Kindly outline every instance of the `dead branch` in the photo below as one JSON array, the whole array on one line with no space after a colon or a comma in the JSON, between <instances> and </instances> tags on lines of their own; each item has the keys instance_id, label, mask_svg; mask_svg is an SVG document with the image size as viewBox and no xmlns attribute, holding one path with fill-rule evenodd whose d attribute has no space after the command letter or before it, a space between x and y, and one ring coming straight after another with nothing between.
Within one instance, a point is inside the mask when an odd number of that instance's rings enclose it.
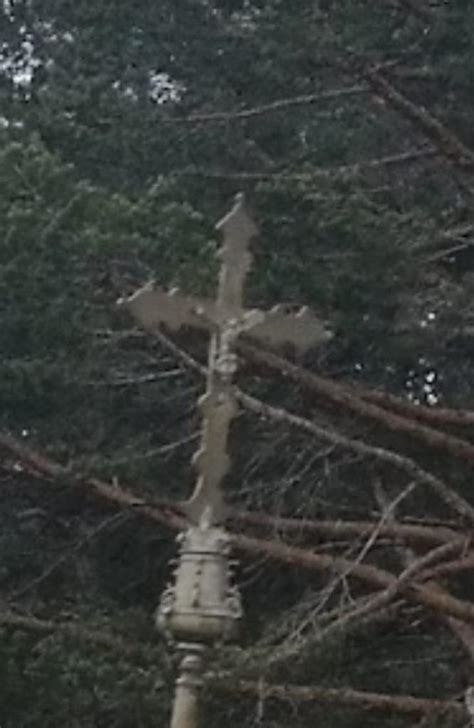
<instances>
[{"instance_id":1,"label":"dead branch","mask_svg":"<svg viewBox=\"0 0 474 728\"><path fill-rule=\"evenodd\" d=\"M450 616L446 616L444 620L461 643L464 649L472 661L474 658L474 626L461 621ZM427 581L427 585L435 592L444 596L447 592L441 585L434 580L447 573L446 567L460 564L465 561L471 561L471 569L474 564L471 555L452 562L439 564L430 569L424 569L420 578ZM401 555L402 563L408 566L417 562L411 549L401 539ZM376 490L376 496L385 511L387 508L387 498L380 481ZM388 518L392 524L396 524L396 512L393 507L387 514Z\"/></svg>"},{"instance_id":2,"label":"dead branch","mask_svg":"<svg viewBox=\"0 0 474 728\"><path fill-rule=\"evenodd\" d=\"M229 510L229 519L231 524L239 525L263 527L274 533L289 533L308 534L325 537L336 538L362 538L370 535L377 524L371 521L337 521L290 518L269 515L263 513ZM387 523L380 526L378 536L393 539L401 538L405 541L417 545L431 545L452 542L465 537L450 528L396 523L395 524Z\"/></svg>"},{"instance_id":3,"label":"dead branch","mask_svg":"<svg viewBox=\"0 0 474 728\"><path fill-rule=\"evenodd\" d=\"M343 573L378 588L387 588L395 584L397 580L392 574L373 565L358 563L346 559L318 553L276 542L270 542L241 535L237 536L233 535L232 540L236 548L245 552L266 556L270 560L275 560L294 566L339 574ZM453 616L469 623L474 623L474 604L444 594L440 595L434 592L426 586L417 584L410 584L401 590L407 597L435 611Z\"/></svg>"},{"instance_id":4,"label":"dead branch","mask_svg":"<svg viewBox=\"0 0 474 728\"><path fill-rule=\"evenodd\" d=\"M474 445L466 440L445 433L398 414L394 414L379 406L366 401L352 392L347 387L312 373L272 353L240 341L239 349L244 355L259 365L274 369L313 392L348 410L356 413L360 416L376 421L390 430L408 435L417 439L430 447L441 449L470 463L474 462Z\"/></svg>"},{"instance_id":5,"label":"dead branch","mask_svg":"<svg viewBox=\"0 0 474 728\"><path fill-rule=\"evenodd\" d=\"M350 688L331 688L316 686L309 687L289 684L281 685L263 684L259 681L241 680L219 680L218 676L211 675L210 682L213 689L254 695L268 699L272 698L291 702L296 701L329 703L356 707L368 710L387 711L413 715L434 714L447 714L460 718L466 718L466 710L464 705L453 700L436 700L403 695L390 695L354 690Z\"/></svg>"},{"instance_id":6,"label":"dead branch","mask_svg":"<svg viewBox=\"0 0 474 728\"><path fill-rule=\"evenodd\" d=\"M420 0L384 0L384 4L392 8L395 7L400 10L405 9L410 14L422 21L426 24L432 22L434 17L432 11L420 4Z\"/></svg>"},{"instance_id":7,"label":"dead branch","mask_svg":"<svg viewBox=\"0 0 474 728\"><path fill-rule=\"evenodd\" d=\"M89 494L97 497L117 507L130 508L173 530L179 530L187 525L185 519L175 513L169 502L159 503L152 507L147 502L118 486L106 483L96 478L85 476L80 473L71 471L66 467L37 452L8 433L0 432L0 446L19 459L25 469L34 475L38 473L51 479L53 483L70 487L75 487Z\"/></svg>"},{"instance_id":8,"label":"dead branch","mask_svg":"<svg viewBox=\"0 0 474 728\"><path fill-rule=\"evenodd\" d=\"M429 569L421 575L423 579L430 580L459 573L463 571L469 571L474 569L474 556L471 551L469 554L461 558L441 564Z\"/></svg>"},{"instance_id":9,"label":"dead branch","mask_svg":"<svg viewBox=\"0 0 474 728\"><path fill-rule=\"evenodd\" d=\"M474 425L474 412L469 410L455 410L447 408L430 408L414 405L389 394L341 385L318 375L310 374L312 378L316 377L322 385L329 385L321 387L319 393L329 396L331 385L344 388L357 397L376 403L386 408L388 406L396 412L411 418L443 425L449 424L460 425ZM152 334L162 345L170 351L189 368L197 372L202 376L206 376L207 372L206 367L197 361L160 331L156 330ZM287 368L291 363L273 353L263 351L239 340L240 353L251 359L255 352L268 354L267 365L285 375ZM295 370L290 368L289 375ZM308 374L305 370L301 370Z\"/></svg>"},{"instance_id":10,"label":"dead branch","mask_svg":"<svg viewBox=\"0 0 474 728\"><path fill-rule=\"evenodd\" d=\"M18 458L25 470L34 476L41 476L81 488L117 505L147 513L148 508L153 519L173 530L178 530L186 525L178 502L154 499L152 504L115 485L111 485L79 473L73 472L39 453L10 435L0 432L0 445ZM228 508L228 525L267 528L272 532L311 534L332 538L349 537L347 538L370 536L377 523L369 521L336 521L282 517ZM465 542L465 534L443 526L435 526L395 523L397 524L382 524L379 529L379 536L386 538L400 538L415 545L429 545L453 542Z\"/></svg>"},{"instance_id":11,"label":"dead branch","mask_svg":"<svg viewBox=\"0 0 474 728\"><path fill-rule=\"evenodd\" d=\"M320 639L324 639L333 634L346 628L349 623L365 619L368 615L381 609L386 606L421 572L432 564L444 558L453 552L453 544L445 544L434 549L423 556L409 564L397 579L379 593L360 606L356 607L328 626L320 635Z\"/></svg>"},{"instance_id":12,"label":"dead branch","mask_svg":"<svg viewBox=\"0 0 474 728\"><path fill-rule=\"evenodd\" d=\"M56 481L64 482L68 487L72 485L83 489L117 505L138 510L146 515L148 510L153 519L173 530L178 530L186 525L178 502L154 499L152 504L118 487L80 473L76 473L44 456L7 433L0 432L0 445L17 457L28 472L34 476L41 475ZM289 518L270 516L266 514L228 509L229 524L265 527L278 532L298 532L333 537L358 537L369 536L377 524L373 522L333 521ZM443 526L431 526L398 523L381 525L379 532L380 537L401 538L414 544L426 545L439 544L465 540L465 536L461 533Z\"/></svg>"},{"instance_id":13,"label":"dead branch","mask_svg":"<svg viewBox=\"0 0 474 728\"><path fill-rule=\"evenodd\" d=\"M112 526L116 524L127 515L125 511L120 511L105 519L97 526L85 537L77 541L72 548L63 553L43 570L39 575L31 580L25 585L19 588L8 597L8 602L16 602L27 593L41 585L45 581L53 575L56 571L62 567L101 534Z\"/></svg>"},{"instance_id":14,"label":"dead branch","mask_svg":"<svg viewBox=\"0 0 474 728\"><path fill-rule=\"evenodd\" d=\"M236 397L243 407L265 418L278 422L282 422L314 435L321 440L351 450L369 458L383 461L408 474L412 478L430 487L446 503L457 513L469 521L474 522L474 507L437 477L420 467L416 462L409 458L384 448L372 446L358 440L353 440L327 428L322 428L303 418L289 413L282 409L273 407L235 388L234 392ZM153 333L154 337L165 347L194 370L205 376L207 369L157 329ZM341 405L346 399L343 392ZM266 351L264 357L271 356ZM259 349L255 350L260 353Z\"/></svg>"},{"instance_id":15,"label":"dead branch","mask_svg":"<svg viewBox=\"0 0 474 728\"><path fill-rule=\"evenodd\" d=\"M398 0L399 5L406 8L410 13L419 19L426 23L430 23L433 19L433 15L431 11L425 7L421 6L418 0Z\"/></svg>"},{"instance_id":16,"label":"dead branch","mask_svg":"<svg viewBox=\"0 0 474 728\"><path fill-rule=\"evenodd\" d=\"M452 544L445 544L434 549L412 563L394 580L387 587L371 597L361 599L356 606L339 615L324 628L308 638L312 647L320 644L337 634L343 633L355 625L360 625L369 621L374 614L381 614L416 576L433 564L456 551L456 547ZM294 650L290 648L268 656L265 661L265 668L273 667L285 661L294 654Z\"/></svg>"},{"instance_id":17,"label":"dead branch","mask_svg":"<svg viewBox=\"0 0 474 728\"><path fill-rule=\"evenodd\" d=\"M245 120L275 112L285 109L304 106L308 106L321 101L337 99L344 97L357 96L368 92L366 85L356 85L351 87L325 91L277 100L271 103L260 106L226 112L221 112L206 114L192 114L186 117L174 117L163 120L173 124L180 123L198 124L205 123L227 123L230 121Z\"/></svg>"},{"instance_id":18,"label":"dead branch","mask_svg":"<svg viewBox=\"0 0 474 728\"><path fill-rule=\"evenodd\" d=\"M450 425L457 425L461 426L474 425L474 412L471 410L457 410L441 407L428 407L420 405L416 405L403 400L396 396L388 393L367 390L353 384L352 388L355 394L363 399L376 404L410 418L443 426Z\"/></svg>"},{"instance_id":19,"label":"dead branch","mask_svg":"<svg viewBox=\"0 0 474 728\"><path fill-rule=\"evenodd\" d=\"M132 656L142 654L148 646L141 644L136 645L131 642L126 641L121 637L105 630L93 630L72 622L56 622L18 614L12 611L0 611L0 625L11 628L46 635L58 632L77 641L104 647L123 654Z\"/></svg>"},{"instance_id":20,"label":"dead branch","mask_svg":"<svg viewBox=\"0 0 474 728\"><path fill-rule=\"evenodd\" d=\"M438 152L432 149L420 149L387 156L382 158L364 160L357 163L330 168L314 168L311 172L303 173L273 172L226 172L215 170L198 169L175 173L179 177L202 177L212 179L223 179L264 181L262 180L282 181L311 182L316 179L334 180L358 177L366 171L403 164L421 159L431 158L437 156Z\"/></svg>"},{"instance_id":21,"label":"dead branch","mask_svg":"<svg viewBox=\"0 0 474 728\"><path fill-rule=\"evenodd\" d=\"M58 485L80 487L86 492L119 507L130 507L157 523L174 531L186 528L187 522L171 510L168 505L155 507L148 504L121 487L107 484L95 478L84 477L79 474L68 473L66 468L35 452L25 445L16 441L11 435L0 433L0 445L14 454L37 471L48 476ZM312 570L348 575L378 588L387 588L396 582L396 578L392 574L377 567L303 549L241 535L231 534L232 541L236 549L246 554L264 556L271 560ZM470 623L474 623L474 605L447 595L438 595L425 586L414 584L402 591L413 600L443 614L447 614ZM460 547L459 541L452 546Z\"/></svg>"},{"instance_id":22,"label":"dead branch","mask_svg":"<svg viewBox=\"0 0 474 728\"><path fill-rule=\"evenodd\" d=\"M345 634L352 628L357 629L370 623L391 621L397 616L403 606L406 606L406 601L402 598L392 600L384 607L366 614L357 619L342 623L342 618L354 609L354 603L358 606L362 606L372 600L373 596L361 596L350 604L343 607L337 606L317 616L317 627L313 626L312 632L306 629L298 641L285 640L277 646L273 645L267 647L254 649L247 660L242 663L242 668L248 670L266 670L280 666L296 656L300 658L304 654L310 654L312 650L319 647L323 641L332 635L331 627L335 620L341 620L338 630L339 634ZM472 626L464 623L468 629Z\"/></svg>"},{"instance_id":23,"label":"dead branch","mask_svg":"<svg viewBox=\"0 0 474 728\"><path fill-rule=\"evenodd\" d=\"M396 110L400 112L408 119L432 141L446 158L462 169L472 171L474 167L474 152L470 149L450 130L424 108L415 104L394 87L376 68L365 70L364 77L371 85L376 92Z\"/></svg>"},{"instance_id":24,"label":"dead branch","mask_svg":"<svg viewBox=\"0 0 474 728\"><path fill-rule=\"evenodd\" d=\"M263 689L265 698L274 698L287 700L314 701L347 705L372 710L387 710L410 714L441 713L465 717L464 705L451 700L435 700L405 696L380 694L353 690L349 688L330 688L314 686L309 687L289 685L284 686L268 684L246 680L224 680L217 675L210 674L207 679L211 689L254 694L261 694ZM26 617L10 611L0 612L0 625L46 635L57 631L69 638L106 648L130 657L141 656L149 649L149 645L135 644L104 630L92 630L73 623L45 620L30 616Z\"/></svg>"},{"instance_id":25,"label":"dead branch","mask_svg":"<svg viewBox=\"0 0 474 728\"><path fill-rule=\"evenodd\" d=\"M236 389L236 397L243 406L257 414L270 420L284 423L312 434L322 441L329 442L367 457L384 462L407 474L415 480L428 486L446 503L456 512L464 518L474 522L474 507L437 477L422 468L413 460L385 448L368 445L362 441L349 438L334 431L319 426L304 418L289 413L285 410L267 404Z\"/></svg>"}]
</instances>

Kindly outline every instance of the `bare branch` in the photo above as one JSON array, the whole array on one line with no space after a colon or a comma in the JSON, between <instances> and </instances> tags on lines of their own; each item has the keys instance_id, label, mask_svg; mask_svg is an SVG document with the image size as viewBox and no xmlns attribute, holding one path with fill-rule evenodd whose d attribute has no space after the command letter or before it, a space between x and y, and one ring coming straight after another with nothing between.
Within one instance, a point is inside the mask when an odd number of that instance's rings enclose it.
<instances>
[{"instance_id":1,"label":"bare branch","mask_svg":"<svg viewBox=\"0 0 474 728\"><path fill-rule=\"evenodd\" d=\"M373 597L361 599L355 607L345 610L342 615L337 615L335 620L331 621L325 628L311 635L305 635L305 649L308 645L313 648L336 635L346 632L348 628L352 628L356 625L364 624L376 614L381 614L417 575L428 567L463 547L462 543L452 542L439 546L412 563L391 583ZM300 647L289 646L284 649L273 650L271 654L265 657L265 669L280 665L294 655L295 650L301 651Z\"/></svg>"},{"instance_id":2,"label":"bare branch","mask_svg":"<svg viewBox=\"0 0 474 728\"><path fill-rule=\"evenodd\" d=\"M447 249L438 252L426 257L424 260L424 264L427 265L444 259L455 254L463 251L474 246L474 241L466 241L462 243L459 243Z\"/></svg>"},{"instance_id":3,"label":"bare branch","mask_svg":"<svg viewBox=\"0 0 474 728\"><path fill-rule=\"evenodd\" d=\"M437 407L427 407L420 405L415 405L391 394L377 391L369 391L358 386L352 388L356 395L367 401L376 403L387 409L391 409L400 414L413 419L443 426L450 425L458 425L463 426L474 425L474 412L470 410L457 410L449 408Z\"/></svg>"},{"instance_id":4,"label":"bare branch","mask_svg":"<svg viewBox=\"0 0 474 728\"><path fill-rule=\"evenodd\" d=\"M422 578L431 580L435 578L443 577L465 571L474 570L474 555L471 551L469 554L455 560L441 564L430 569L422 574Z\"/></svg>"},{"instance_id":5,"label":"bare branch","mask_svg":"<svg viewBox=\"0 0 474 728\"><path fill-rule=\"evenodd\" d=\"M358 564L346 559L325 554L321 554L275 542L268 542L240 535L232 537L232 541L237 548L248 553L265 554L269 559L296 565L300 568L314 569L318 571L328 571L332 573L349 573L353 577L377 587L387 588L396 584L397 579L387 571L368 564ZM470 603L445 594L438 594L428 587L417 584L409 585L400 589L407 597L437 612L455 617L470 624L474 623L474 605Z\"/></svg>"},{"instance_id":6,"label":"bare branch","mask_svg":"<svg viewBox=\"0 0 474 728\"><path fill-rule=\"evenodd\" d=\"M126 508L131 508L149 517L156 522L173 530L179 530L186 525L185 519L177 515L169 501L160 504L159 501L153 508L145 501L122 488L117 485L108 484L94 477L89 477L77 472L72 472L66 467L35 451L24 443L20 442L10 434L0 431L0 447L2 447L17 457L26 471L34 474L38 473L51 479L53 483L69 487L73 486L97 497L117 507Z\"/></svg>"},{"instance_id":7,"label":"bare branch","mask_svg":"<svg viewBox=\"0 0 474 728\"><path fill-rule=\"evenodd\" d=\"M427 714L440 713L464 718L466 714L463 704L450 700L437 700L398 695L391 695L353 690L349 688L331 688L314 686L276 685L246 680L224 679L218 674L210 674L206 677L211 690L252 694L259 695L263 692L265 697L285 700L312 701L345 705L367 709L398 712L404 714ZM104 630L92 630L73 623L55 622L17 614L10 611L0 612L0 625L42 634L57 632L63 633L66 637L112 650L131 657L143 655L150 647L141 643L135 644Z\"/></svg>"},{"instance_id":8,"label":"bare branch","mask_svg":"<svg viewBox=\"0 0 474 728\"><path fill-rule=\"evenodd\" d=\"M420 0L396 0L397 4L405 8L410 13L414 16L426 23L429 23L433 21L433 15L431 11L424 7L420 4Z\"/></svg>"},{"instance_id":9,"label":"bare branch","mask_svg":"<svg viewBox=\"0 0 474 728\"><path fill-rule=\"evenodd\" d=\"M46 635L51 633L58 632L69 638L85 643L107 648L119 653L131 656L143 654L147 648L147 645L128 642L119 636L102 629L93 630L72 622L58 622L36 618L30 615L26 616L10 611L0 611L0 625Z\"/></svg>"},{"instance_id":10,"label":"bare branch","mask_svg":"<svg viewBox=\"0 0 474 728\"><path fill-rule=\"evenodd\" d=\"M285 423L314 435L322 441L331 443L353 451L376 460L383 461L408 474L412 478L430 487L445 502L456 512L464 518L474 523L474 507L437 477L422 468L412 459L381 447L370 446L361 441L352 439L326 428L320 427L301 417L291 414L280 408L276 408L248 395L236 388L235 393L237 399L245 408L259 415L271 420ZM207 369L158 330L153 334L161 343L194 370L205 375ZM256 351L260 357L265 353L265 361L274 361L274 355L252 347L252 351ZM340 403L345 404L348 400L347 395L343 389L340 394ZM287 362L290 369L294 366ZM312 378L316 375L307 375ZM328 390L326 385L324 392Z\"/></svg>"},{"instance_id":11,"label":"bare branch","mask_svg":"<svg viewBox=\"0 0 474 728\"><path fill-rule=\"evenodd\" d=\"M311 105L320 101L338 99L344 97L357 96L368 92L367 86L363 85L357 85L350 87L325 91L277 100L271 103L255 107L227 112L221 112L206 114L195 114L185 117L174 117L164 120L170 123L187 123L191 124L202 123L226 123L230 121L243 120L290 108Z\"/></svg>"},{"instance_id":12,"label":"bare branch","mask_svg":"<svg viewBox=\"0 0 474 728\"><path fill-rule=\"evenodd\" d=\"M438 155L437 151L432 149L419 149L370 160L364 160L357 163L331 168L321 168L315 167L311 172L301 173L275 172L228 172L199 169L174 173L179 177L203 177L213 179L229 179L243 181L257 181L272 180L309 182L319 179L333 180L354 178L368 171L397 165L434 157Z\"/></svg>"},{"instance_id":13,"label":"bare branch","mask_svg":"<svg viewBox=\"0 0 474 728\"><path fill-rule=\"evenodd\" d=\"M0 433L0 445L13 453L32 468L51 477L52 481L59 485L79 487L113 505L121 507L133 507L135 511L142 514L153 521L172 530L181 530L187 526L186 521L172 510L168 504L154 507L133 495L122 487L109 485L95 478L89 478L76 474L68 473L67 469L30 449L5 433ZM373 586L385 588L396 582L396 577L384 570L368 564L359 563L325 554L319 554L306 549L291 547L284 544L235 534L231 536L234 547L246 554L264 556L271 560L291 564L296 564L301 568L319 571L328 571L338 574L348 574ZM414 585L406 588L406 594L415 601L443 614L447 614L469 623L474 623L474 605L447 595L439 595L426 586ZM452 546L459 548L459 541ZM286 417L292 417L286 413Z\"/></svg>"},{"instance_id":14,"label":"bare branch","mask_svg":"<svg viewBox=\"0 0 474 728\"><path fill-rule=\"evenodd\" d=\"M409 564L399 577L383 590L365 603L348 612L343 616L328 626L319 636L321 640L341 630L345 629L348 623L364 619L370 614L377 611L386 606L421 572L428 567L456 551L460 547L459 543L448 543L438 547L429 552L422 557Z\"/></svg>"},{"instance_id":15,"label":"bare branch","mask_svg":"<svg viewBox=\"0 0 474 728\"><path fill-rule=\"evenodd\" d=\"M237 390L236 396L243 406L257 414L274 421L283 422L314 435L323 442L330 442L376 460L382 461L406 473L412 478L428 486L435 492L458 514L474 523L474 507L437 477L420 467L414 460L382 447L368 445L363 441L351 439L332 430L318 426L310 421L279 408L273 407Z\"/></svg>"},{"instance_id":16,"label":"bare branch","mask_svg":"<svg viewBox=\"0 0 474 728\"><path fill-rule=\"evenodd\" d=\"M471 553L469 556L459 559L454 562L444 562L430 569L424 569L420 579L429 580L428 584L431 589L437 593L443 595L447 593L445 589L432 579L452 572L452 566L458 566L466 561L470 561L470 568L474 568L474 560ZM474 626L456 619L451 616L443 618L456 636L460 641L464 649L472 660L474 659ZM401 547L401 554L402 562L409 566L416 562L415 556L410 548L402 542ZM381 484L379 482L376 495L381 502L386 502L386 497ZM396 523L396 518L395 511L393 508L388 515L392 523ZM446 567L451 567L450 571L446 571Z\"/></svg>"},{"instance_id":17,"label":"bare branch","mask_svg":"<svg viewBox=\"0 0 474 728\"><path fill-rule=\"evenodd\" d=\"M464 704L451 700L440 700L420 698L403 695L391 695L360 691L349 688L331 688L316 686L309 687L289 684L282 685L264 684L258 681L240 680L219 680L219 676L211 675L210 680L213 688L234 693L236 692L288 701L316 702L343 705L372 710L395 712L412 715L434 714L438 713L451 715L460 718L466 718L466 710Z\"/></svg>"},{"instance_id":18,"label":"bare branch","mask_svg":"<svg viewBox=\"0 0 474 728\"><path fill-rule=\"evenodd\" d=\"M84 385L94 388L103 388L107 387L114 388L120 388L141 386L145 384L149 384L164 380L178 378L183 375L183 369L177 368L172 370L164 371L142 375L117 377L113 379L94 380L85 382Z\"/></svg>"},{"instance_id":19,"label":"bare branch","mask_svg":"<svg viewBox=\"0 0 474 728\"><path fill-rule=\"evenodd\" d=\"M271 532L280 534L285 533L312 534L323 537L338 538L362 538L370 535L376 525L373 521L338 521L292 518L281 517L260 513L231 510L229 516L231 523L238 525L255 526L267 529ZM456 539L465 540L463 535L449 528L395 523L380 524L379 536L392 539L402 539L407 542L417 545L429 545L446 543L455 541Z\"/></svg>"},{"instance_id":20,"label":"bare branch","mask_svg":"<svg viewBox=\"0 0 474 728\"><path fill-rule=\"evenodd\" d=\"M34 451L11 436L0 432L0 445L18 457L25 469L35 475L40 474L58 481L86 488L116 505L121 505L140 511L150 509L154 519L174 530L179 528L185 523L183 518L177 515L180 510L180 504L174 501L154 499L153 504L146 502L121 488L71 471ZM229 517L230 523L268 528L279 533L286 532L312 533L316 535L335 537L362 537L370 535L376 524L369 521L365 522L317 520L277 517L262 513L248 512L229 509ZM464 535L452 529L440 526L397 524L381 524L378 534L383 537L396 538L400 537L415 544L440 544L458 540L466 541ZM160 510L170 512L170 519L166 516L164 520L158 515Z\"/></svg>"},{"instance_id":21,"label":"bare branch","mask_svg":"<svg viewBox=\"0 0 474 728\"><path fill-rule=\"evenodd\" d=\"M169 443L143 451L136 450L132 452L116 458L94 457L88 458L86 461L82 458L79 459L81 468L90 471L98 462L104 463L109 467L116 467L122 465L127 465L134 462L148 460L175 452L178 449L199 439L200 434L197 432Z\"/></svg>"},{"instance_id":22,"label":"bare branch","mask_svg":"<svg viewBox=\"0 0 474 728\"><path fill-rule=\"evenodd\" d=\"M120 521L124 521L126 514L119 512L105 519L84 538L79 540L74 546L47 567L35 578L9 596L9 601L15 601L44 582L62 566L81 551L87 545L88 545L99 535Z\"/></svg>"},{"instance_id":23,"label":"bare branch","mask_svg":"<svg viewBox=\"0 0 474 728\"><path fill-rule=\"evenodd\" d=\"M434 143L442 154L460 168L467 170L474 170L474 152L469 148L450 130L424 108L415 104L407 98L390 83L375 67L366 71L364 75L376 92L394 108L406 117Z\"/></svg>"},{"instance_id":24,"label":"bare branch","mask_svg":"<svg viewBox=\"0 0 474 728\"><path fill-rule=\"evenodd\" d=\"M444 450L471 463L474 462L474 445L468 441L437 430L400 415L391 413L375 404L369 403L359 397L347 387L303 369L272 353L250 345L241 341L238 346L240 351L253 362L276 370L319 395L329 399L333 402L363 417L377 421L392 431L405 433L423 442L428 446Z\"/></svg>"}]
</instances>

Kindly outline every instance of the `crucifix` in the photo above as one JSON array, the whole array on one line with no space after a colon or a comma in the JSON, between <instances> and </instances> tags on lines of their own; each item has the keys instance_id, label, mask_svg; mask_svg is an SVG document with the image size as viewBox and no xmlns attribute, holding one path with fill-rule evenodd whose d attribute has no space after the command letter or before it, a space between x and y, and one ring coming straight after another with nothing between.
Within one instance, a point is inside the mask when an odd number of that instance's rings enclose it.
<instances>
[{"instance_id":1,"label":"crucifix","mask_svg":"<svg viewBox=\"0 0 474 728\"><path fill-rule=\"evenodd\" d=\"M201 445L193 460L198 476L193 494L182 506L189 523L187 530L179 536L180 554L173 584L166 589L161 601L157 618L158 626L180 642L178 647L183 654L173 709L171 728L197 728L198 689L202 682L203 654L206 647L234 636L241 611L239 593L232 584L229 537L224 528L225 510L222 483L230 465L227 447L230 425L238 409L233 392L233 380L237 367L235 345L239 336L245 333L268 345L291 344L300 352L328 340L330 335L322 323L306 307L295 313L288 313L283 306L276 306L267 312L244 308L243 297L245 279L251 263L249 244L259 231L245 209L243 195L238 194L233 209L215 226L224 238L218 254L221 264L216 301L183 295L176 288L168 292L149 284L121 303L143 327L150 329L163 325L173 331L185 326L207 329L211 333L206 392L200 400L203 422Z\"/></svg>"}]
</instances>

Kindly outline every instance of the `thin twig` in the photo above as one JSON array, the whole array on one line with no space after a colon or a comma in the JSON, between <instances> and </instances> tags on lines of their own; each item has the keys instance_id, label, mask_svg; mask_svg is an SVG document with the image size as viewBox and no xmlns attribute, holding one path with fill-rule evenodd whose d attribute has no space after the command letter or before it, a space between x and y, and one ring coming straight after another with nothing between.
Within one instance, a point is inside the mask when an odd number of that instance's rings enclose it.
<instances>
[{"instance_id":1,"label":"thin twig","mask_svg":"<svg viewBox=\"0 0 474 728\"><path fill-rule=\"evenodd\" d=\"M377 611L391 602L420 572L454 552L460 548L460 543L451 543L442 545L434 549L427 554L411 563L392 584L361 606L357 607L343 616L341 619L337 620L320 633L319 639L323 640L344 629L351 622L362 620L371 613Z\"/></svg>"},{"instance_id":2,"label":"thin twig","mask_svg":"<svg viewBox=\"0 0 474 728\"><path fill-rule=\"evenodd\" d=\"M82 487L88 494L93 494L111 504L121 507L131 507L151 520L174 531L185 529L188 522L167 505L161 507L153 507L121 487L109 485L95 478L89 478L77 473L69 473L66 468L35 452L5 433L0 433L0 445L13 453L25 463L40 472L47 474L58 485ZM386 588L396 581L396 577L384 570L368 564L355 563L350 560L314 552L273 541L267 541L242 535L231 534L231 539L235 548L244 553L292 565L311 570L336 573L346 573L349 568L352 577L377 587ZM474 623L474 605L449 595L439 595L428 587L416 584L408 587L406 593L411 599L443 614L448 614L469 623ZM452 545L459 548L459 541Z\"/></svg>"},{"instance_id":3,"label":"thin twig","mask_svg":"<svg viewBox=\"0 0 474 728\"><path fill-rule=\"evenodd\" d=\"M0 612L0 625L45 635L58 632L68 638L72 638L80 642L96 645L110 649L123 655L141 657L151 648L147 645L142 643L135 644L131 641L127 641L107 630L101 629L92 629L73 622L58 622L50 620L40 619L30 615L23 615L9 610Z\"/></svg>"},{"instance_id":4,"label":"thin twig","mask_svg":"<svg viewBox=\"0 0 474 728\"><path fill-rule=\"evenodd\" d=\"M394 108L400 112L428 137L437 147L442 154L461 169L474 170L474 152L469 148L449 129L423 107L415 104L394 87L380 72L377 68L372 68L365 71L364 75L376 92Z\"/></svg>"},{"instance_id":5,"label":"thin twig","mask_svg":"<svg viewBox=\"0 0 474 728\"><path fill-rule=\"evenodd\" d=\"M258 695L263 693L266 699L272 698L287 701L313 701L323 703L344 705L372 710L395 712L412 715L418 715L439 713L459 717L466 717L466 710L464 704L451 700L441 700L421 698L404 695L391 695L360 691L349 688L331 688L319 686L312 686L263 684L259 681L229 679L220 681L218 675L210 674L208 678L212 688L222 690L226 692Z\"/></svg>"},{"instance_id":6,"label":"thin twig","mask_svg":"<svg viewBox=\"0 0 474 728\"><path fill-rule=\"evenodd\" d=\"M128 518L130 514L126 512L119 512L105 519L87 535L76 543L71 549L61 556L40 573L41 574L16 591L7 598L9 602L16 601L32 590L39 586L61 567L88 545L99 535L121 521L123 522Z\"/></svg>"},{"instance_id":7,"label":"thin twig","mask_svg":"<svg viewBox=\"0 0 474 728\"><path fill-rule=\"evenodd\" d=\"M344 97L358 96L367 92L367 86L363 85L355 85L351 87L337 89L287 98L274 101L274 102L260 106L226 112L221 112L206 114L192 114L186 117L181 117L177 116L162 120L169 123L187 123L191 124L200 123L225 123L236 120L243 120L276 112L285 109L296 107L311 105L320 101L338 99Z\"/></svg>"},{"instance_id":8,"label":"thin twig","mask_svg":"<svg viewBox=\"0 0 474 728\"><path fill-rule=\"evenodd\" d=\"M233 172L214 170L198 169L175 172L173 176L182 177L203 177L213 179L227 179L245 181L275 181L310 182L317 179L335 180L342 179L349 179L360 175L367 171L406 163L423 159L436 157L439 153L433 149L422 149L391 155L386 157L362 161L357 163L331 168L321 168L315 167L309 172L296 173L282 172Z\"/></svg>"},{"instance_id":9,"label":"thin twig","mask_svg":"<svg viewBox=\"0 0 474 728\"><path fill-rule=\"evenodd\" d=\"M310 372L270 352L244 342L239 342L238 347L240 353L258 365L276 370L316 394L365 418L377 421L388 429L406 434L421 441L426 445L443 450L470 463L474 463L474 445L467 440L441 431L400 414L390 412L374 403L368 402L344 385Z\"/></svg>"},{"instance_id":10,"label":"thin twig","mask_svg":"<svg viewBox=\"0 0 474 728\"><path fill-rule=\"evenodd\" d=\"M422 468L411 458L402 455L386 448L368 445L363 441L350 438L326 427L321 427L302 417L290 413L283 409L274 407L236 389L236 398L247 409L263 417L276 422L286 423L291 426L316 436L320 441L332 443L366 456L372 459L382 461L406 473L413 479L430 487L446 503L456 512L464 518L474 523L474 507L445 483L430 472Z\"/></svg>"},{"instance_id":11,"label":"thin twig","mask_svg":"<svg viewBox=\"0 0 474 728\"><path fill-rule=\"evenodd\" d=\"M314 435L320 440L348 449L376 460L380 460L408 474L410 478L429 486L448 505L456 512L464 518L474 524L474 507L439 478L422 468L412 459L382 447L371 446L362 441L349 438L330 429L321 427L302 417L290 413L283 409L274 407L235 388L234 392L237 400L247 409L260 416L276 422L285 423L291 426ZM157 330L154 335L161 343L194 370L205 376L207 369L179 347L165 335ZM461 441L463 448L470 445L465 441ZM267 358L275 355L265 354ZM342 399L347 402L347 395Z\"/></svg>"}]
</instances>

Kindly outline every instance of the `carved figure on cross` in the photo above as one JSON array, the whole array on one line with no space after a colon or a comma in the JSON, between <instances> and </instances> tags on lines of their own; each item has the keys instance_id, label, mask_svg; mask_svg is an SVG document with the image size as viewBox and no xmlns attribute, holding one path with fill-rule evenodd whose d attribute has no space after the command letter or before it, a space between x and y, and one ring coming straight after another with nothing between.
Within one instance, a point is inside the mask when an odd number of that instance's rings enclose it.
<instances>
[{"instance_id":1,"label":"carved figure on cross","mask_svg":"<svg viewBox=\"0 0 474 728\"><path fill-rule=\"evenodd\" d=\"M187 326L207 329L211 332L206 393L199 399L203 417L203 429L200 447L193 460L198 473L198 479L193 495L184 505L184 509L191 522L202 527L208 527L219 524L224 519L224 502L221 484L230 464L227 446L230 424L237 411L237 406L233 393L233 380L237 367L237 360L234 348L237 339L244 331L267 345L291 344L299 351L304 351L328 339L330 335L322 322L305 307L296 313L288 313L283 306L278 305L266 312L255 309L245 310L243 299L245 279L251 264L249 244L259 231L245 208L243 194L238 194L232 209L215 227L223 236L223 243L218 253L221 263L216 301L183 295L177 288L168 292L149 283L122 303L142 326L151 329L163 324L172 331Z\"/></svg>"}]
</instances>

